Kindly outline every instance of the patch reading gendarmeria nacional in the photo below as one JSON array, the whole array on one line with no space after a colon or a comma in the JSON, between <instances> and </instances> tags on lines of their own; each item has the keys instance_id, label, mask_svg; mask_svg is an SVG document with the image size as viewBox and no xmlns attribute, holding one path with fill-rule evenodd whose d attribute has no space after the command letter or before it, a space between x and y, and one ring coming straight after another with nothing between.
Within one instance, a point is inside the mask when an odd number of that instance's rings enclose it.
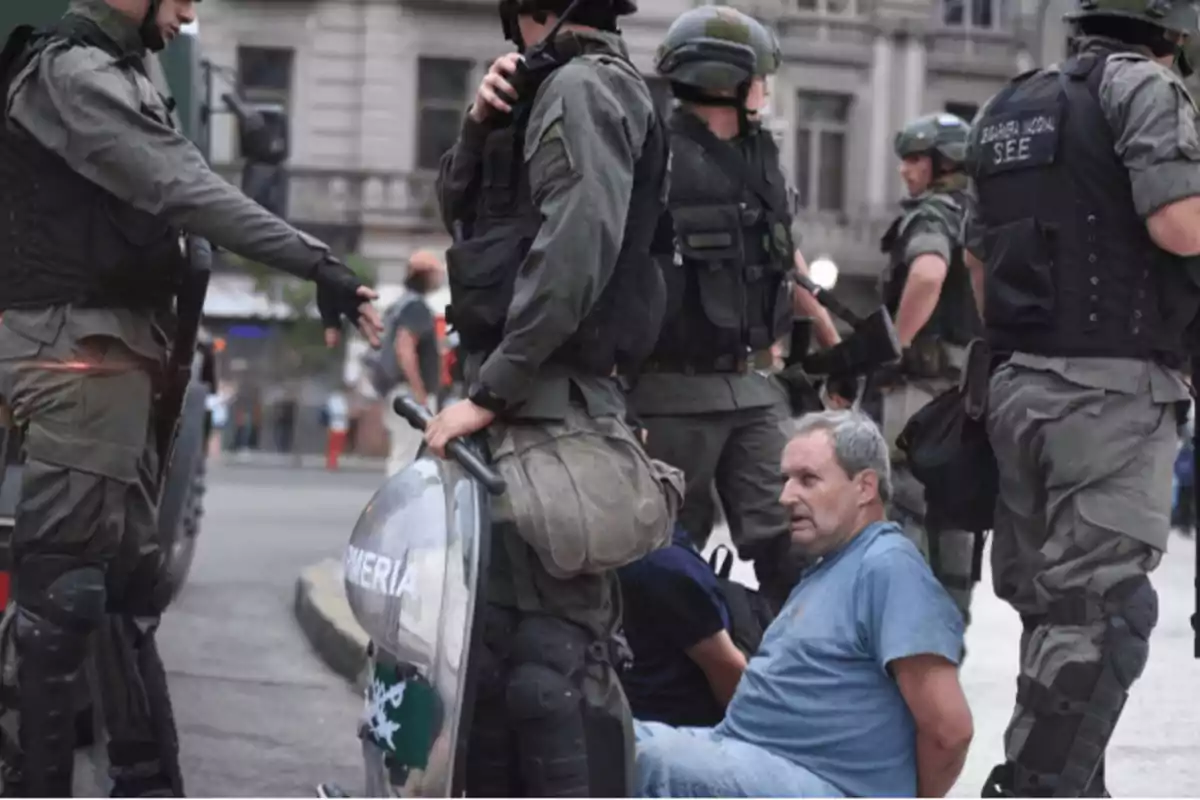
<instances>
[{"instance_id":1,"label":"patch reading gendarmeria nacional","mask_svg":"<svg viewBox=\"0 0 1200 800\"><path fill-rule=\"evenodd\" d=\"M1061 110L1057 105L1048 107L1019 109L998 114L989 114L979 122L978 153L980 172L984 175L1025 168L1044 166L1054 162L1058 150Z\"/></svg>"}]
</instances>

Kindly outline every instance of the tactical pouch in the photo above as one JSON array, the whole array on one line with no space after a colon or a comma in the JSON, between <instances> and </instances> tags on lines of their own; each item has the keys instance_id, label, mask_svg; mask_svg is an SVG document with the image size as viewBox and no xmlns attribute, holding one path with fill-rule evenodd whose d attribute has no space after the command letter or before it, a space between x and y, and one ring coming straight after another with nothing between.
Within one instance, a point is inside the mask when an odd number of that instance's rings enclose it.
<instances>
[{"instance_id":1,"label":"tactical pouch","mask_svg":"<svg viewBox=\"0 0 1200 800\"><path fill-rule=\"evenodd\" d=\"M447 320L458 334L463 348L468 351L487 351L499 344L511 300L517 272L530 249L537 230L529 231L519 222L491 229L478 237L454 243L446 252L447 276L454 304L447 312Z\"/></svg>"},{"instance_id":2,"label":"tactical pouch","mask_svg":"<svg viewBox=\"0 0 1200 800\"><path fill-rule=\"evenodd\" d=\"M926 514L930 527L980 532L993 529L994 510L999 490L998 466L986 430L986 392L991 370L991 353L983 340L974 340L968 348L967 363L962 383L942 393L914 414L898 437L895 445L904 452L910 472L925 488Z\"/></svg>"},{"instance_id":3,"label":"tactical pouch","mask_svg":"<svg viewBox=\"0 0 1200 800\"><path fill-rule=\"evenodd\" d=\"M669 544L685 488L682 471L649 458L626 424L614 417L591 418L573 409L564 421L513 424L499 427L492 436L493 464L506 480L513 519L519 535L534 549L547 573L560 580L619 568Z\"/></svg>"},{"instance_id":4,"label":"tactical pouch","mask_svg":"<svg viewBox=\"0 0 1200 800\"><path fill-rule=\"evenodd\" d=\"M680 253L692 265L704 313L713 325L724 332L735 332L740 340L743 311L746 305L745 288L740 269L733 266L743 264L745 257L741 208L737 205L678 207L672 210Z\"/></svg>"}]
</instances>

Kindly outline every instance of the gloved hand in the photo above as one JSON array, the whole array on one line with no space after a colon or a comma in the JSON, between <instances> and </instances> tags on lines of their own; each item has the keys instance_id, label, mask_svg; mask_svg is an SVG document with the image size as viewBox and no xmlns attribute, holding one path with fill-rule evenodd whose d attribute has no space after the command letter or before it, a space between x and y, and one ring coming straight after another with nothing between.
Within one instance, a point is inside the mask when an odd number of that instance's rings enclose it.
<instances>
[{"instance_id":1,"label":"gloved hand","mask_svg":"<svg viewBox=\"0 0 1200 800\"><path fill-rule=\"evenodd\" d=\"M328 256L316 268L313 278L317 286L317 305L326 333L326 342L331 347L337 344L344 318L356 325L373 347L379 347L383 326L381 318L371 301L377 299L377 293L362 283L361 279L347 266L332 256Z\"/></svg>"}]
</instances>

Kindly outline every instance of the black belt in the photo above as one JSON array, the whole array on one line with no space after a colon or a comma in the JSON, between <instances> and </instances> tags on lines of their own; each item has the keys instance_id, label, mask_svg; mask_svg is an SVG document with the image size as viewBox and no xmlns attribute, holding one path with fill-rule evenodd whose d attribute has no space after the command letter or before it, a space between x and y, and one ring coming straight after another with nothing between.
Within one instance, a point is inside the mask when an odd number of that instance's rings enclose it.
<instances>
[{"instance_id":1,"label":"black belt","mask_svg":"<svg viewBox=\"0 0 1200 800\"><path fill-rule=\"evenodd\" d=\"M642 374L675 374L692 375L715 374L746 374L754 369L754 354L748 354L744 356L724 356L707 362L691 362L647 360L638 371Z\"/></svg>"}]
</instances>

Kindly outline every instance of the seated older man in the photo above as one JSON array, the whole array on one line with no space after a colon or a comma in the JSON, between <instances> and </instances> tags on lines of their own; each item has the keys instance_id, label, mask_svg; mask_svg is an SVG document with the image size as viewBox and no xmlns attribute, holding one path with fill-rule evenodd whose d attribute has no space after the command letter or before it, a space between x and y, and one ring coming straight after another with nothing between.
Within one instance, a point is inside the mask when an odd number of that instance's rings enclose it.
<instances>
[{"instance_id":1,"label":"seated older man","mask_svg":"<svg viewBox=\"0 0 1200 800\"><path fill-rule=\"evenodd\" d=\"M816 562L803 575L747 667L721 723L712 728L674 728L657 722L637 723L639 795L660 797L761 796L819 797L944 796L959 776L973 732L971 715L957 675L964 643L962 617L915 547L884 515L891 479L887 445L873 421L857 412L833 411L802 417L781 461L787 481L780 500L790 509L792 541Z\"/></svg>"}]
</instances>

